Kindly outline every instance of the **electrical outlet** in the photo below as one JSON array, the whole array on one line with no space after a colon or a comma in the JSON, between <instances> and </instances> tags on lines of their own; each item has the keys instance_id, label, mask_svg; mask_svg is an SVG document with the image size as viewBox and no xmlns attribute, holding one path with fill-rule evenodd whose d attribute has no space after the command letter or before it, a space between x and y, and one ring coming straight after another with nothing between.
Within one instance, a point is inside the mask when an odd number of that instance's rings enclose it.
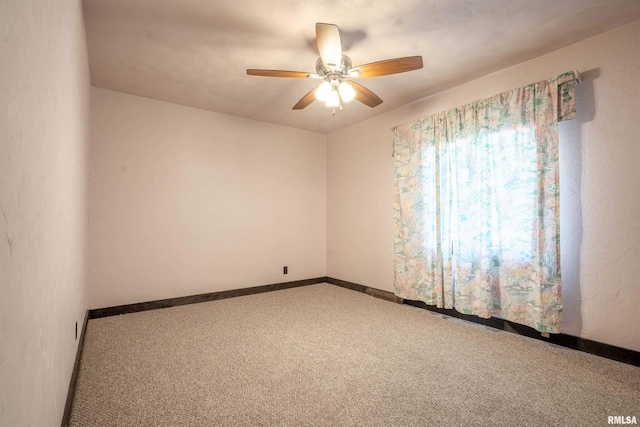
<instances>
[{"instance_id":1,"label":"electrical outlet","mask_svg":"<svg viewBox=\"0 0 640 427\"><path fill-rule=\"evenodd\" d=\"M288 266L284 266L283 269L283 274L288 274Z\"/></svg>"}]
</instances>

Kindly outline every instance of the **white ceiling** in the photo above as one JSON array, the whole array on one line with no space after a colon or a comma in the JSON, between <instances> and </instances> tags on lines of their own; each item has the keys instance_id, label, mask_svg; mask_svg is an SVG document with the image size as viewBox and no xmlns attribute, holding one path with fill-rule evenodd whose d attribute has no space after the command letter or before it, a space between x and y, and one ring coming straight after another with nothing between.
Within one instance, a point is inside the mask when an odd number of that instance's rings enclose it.
<instances>
[{"instance_id":1,"label":"white ceiling","mask_svg":"<svg viewBox=\"0 0 640 427\"><path fill-rule=\"evenodd\" d=\"M92 85L99 87L180 104L323 133L330 132L498 70L527 60L636 20L640 19L640 0L84 0L84 9ZM291 107L320 81L310 79L295 79L246 76L247 67L312 72L318 55L315 45L315 22L335 23L340 27L344 52L357 65L395 57L423 55L424 69L402 74L357 80L382 98L384 103L373 109L353 101L335 116L319 101L301 111L292 111Z\"/></svg>"}]
</instances>

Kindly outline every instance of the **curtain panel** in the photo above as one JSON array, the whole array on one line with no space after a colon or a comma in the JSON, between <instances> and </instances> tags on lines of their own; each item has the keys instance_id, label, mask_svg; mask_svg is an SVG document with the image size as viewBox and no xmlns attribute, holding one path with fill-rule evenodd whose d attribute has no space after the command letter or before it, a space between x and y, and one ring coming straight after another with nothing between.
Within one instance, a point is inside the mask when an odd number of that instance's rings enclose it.
<instances>
[{"instance_id":1,"label":"curtain panel","mask_svg":"<svg viewBox=\"0 0 640 427\"><path fill-rule=\"evenodd\" d=\"M557 122L575 117L575 85L578 81L578 72L571 71L552 78L481 100L394 128L395 200L394 204L395 236L394 279L395 293L400 297L487 318L495 316L532 327L542 332L560 333L562 320L560 257L558 133Z\"/></svg>"}]
</instances>

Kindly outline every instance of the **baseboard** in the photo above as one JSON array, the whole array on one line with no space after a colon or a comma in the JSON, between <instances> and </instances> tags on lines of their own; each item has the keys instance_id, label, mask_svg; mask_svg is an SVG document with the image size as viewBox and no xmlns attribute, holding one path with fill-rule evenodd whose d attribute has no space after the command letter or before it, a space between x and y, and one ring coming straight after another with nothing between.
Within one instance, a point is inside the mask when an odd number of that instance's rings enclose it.
<instances>
[{"instance_id":1,"label":"baseboard","mask_svg":"<svg viewBox=\"0 0 640 427\"><path fill-rule=\"evenodd\" d=\"M405 303L403 299L398 297L394 294L390 292L381 290L350 282L330 277L326 277L326 282L335 285L345 288L368 294L374 297L397 303L401 304Z\"/></svg>"},{"instance_id":2,"label":"baseboard","mask_svg":"<svg viewBox=\"0 0 640 427\"><path fill-rule=\"evenodd\" d=\"M387 300L416 307L430 311L497 329L536 339L560 346L588 353L635 366L640 366L640 352L565 334L552 334L548 337L543 337L540 332L532 328L502 319L496 318L484 319L476 316L463 314L453 309L444 309L429 305L421 301L405 300L390 292L330 277L326 277L326 282L352 290L369 294Z\"/></svg>"},{"instance_id":3,"label":"baseboard","mask_svg":"<svg viewBox=\"0 0 640 427\"><path fill-rule=\"evenodd\" d=\"M76 356L68 390L61 426L66 427L69 425L71 417L72 407L74 399L81 361L86 331L89 318L89 313L88 309L85 313L83 324L77 348Z\"/></svg>"},{"instance_id":4,"label":"baseboard","mask_svg":"<svg viewBox=\"0 0 640 427\"><path fill-rule=\"evenodd\" d=\"M253 287L236 289L174 298L116 306L89 310L89 319L93 319L98 318L144 311L190 304L205 302L261 293L304 286L326 282L327 277L319 277L317 278L278 283Z\"/></svg>"},{"instance_id":5,"label":"baseboard","mask_svg":"<svg viewBox=\"0 0 640 427\"><path fill-rule=\"evenodd\" d=\"M404 300L391 292L331 277L326 276L310 279L287 282L188 296L96 309L88 310L88 318L90 319L183 305L255 294L321 283L328 283L348 289L368 294L374 297L401 304L409 305L500 330L521 335L584 352L640 367L640 352L565 334L552 334L548 337L543 337L540 332L532 328L505 320L497 318L484 319L479 317L460 313L453 309L444 309L429 305L419 301ZM86 320L81 337L80 347L83 343ZM81 347L76 361L78 365L81 352ZM75 384L72 377L73 386L75 391ZM71 406L69 401L66 406Z\"/></svg>"}]
</instances>

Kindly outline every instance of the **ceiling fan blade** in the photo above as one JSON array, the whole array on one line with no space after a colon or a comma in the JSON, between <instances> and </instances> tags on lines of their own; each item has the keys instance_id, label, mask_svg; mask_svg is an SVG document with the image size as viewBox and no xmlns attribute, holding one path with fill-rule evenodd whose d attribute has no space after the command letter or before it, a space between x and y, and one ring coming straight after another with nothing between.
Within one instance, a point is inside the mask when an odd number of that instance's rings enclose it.
<instances>
[{"instance_id":1,"label":"ceiling fan blade","mask_svg":"<svg viewBox=\"0 0 640 427\"><path fill-rule=\"evenodd\" d=\"M352 68L351 71L358 71L361 78L382 76L387 75L401 73L423 68L422 56L412 56L410 57L406 57L390 59L371 63Z\"/></svg>"},{"instance_id":2,"label":"ceiling fan blade","mask_svg":"<svg viewBox=\"0 0 640 427\"><path fill-rule=\"evenodd\" d=\"M341 65L342 59L342 48L341 39L338 27L334 24L316 23L316 39L318 50L324 64L328 69L333 70Z\"/></svg>"},{"instance_id":3,"label":"ceiling fan blade","mask_svg":"<svg viewBox=\"0 0 640 427\"><path fill-rule=\"evenodd\" d=\"M247 75L259 76L274 77L297 78L306 78L312 73L297 71L272 70L258 69L247 69Z\"/></svg>"},{"instance_id":4,"label":"ceiling fan blade","mask_svg":"<svg viewBox=\"0 0 640 427\"><path fill-rule=\"evenodd\" d=\"M316 98L315 93L319 86L316 86L310 91L306 94L296 103L292 109L295 110L301 110L305 108L311 104Z\"/></svg>"},{"instance_id":5,"label":"ceiling fan blade","mask_svg":"<svg viewBox=\"0 0 640 427\"><path fill-rule=\"evenodd\" d=\"M349 83L354 89L356 93L355 99L364 104L372 108L373 108L381 104L384 101L374 93L368 89L361 85L350 80Z\"/></svg>"}]
</instances>

